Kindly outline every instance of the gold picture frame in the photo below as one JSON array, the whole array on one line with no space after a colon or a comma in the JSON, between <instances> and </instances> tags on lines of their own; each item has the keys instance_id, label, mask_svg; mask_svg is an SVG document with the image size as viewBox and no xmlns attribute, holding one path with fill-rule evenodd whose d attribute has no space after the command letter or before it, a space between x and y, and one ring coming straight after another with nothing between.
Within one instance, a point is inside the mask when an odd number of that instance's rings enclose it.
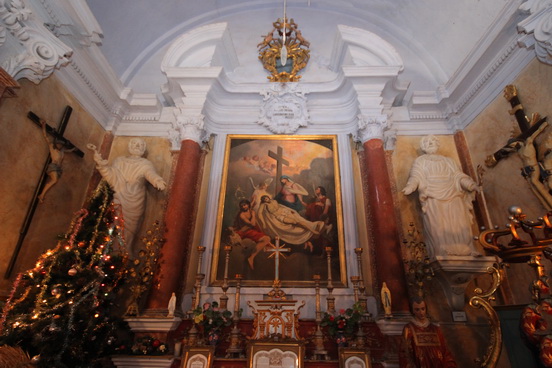
<instances>
[{"instance_id":1,"label":"gold picture frame","mask_svg":"<svg viewBox=\"0 0 552 368\"><path fill-rule=\"evenodd\" d=\"M292 368L303 368L304 364L305 347L303 342L276 342L266 340L268 341L256 341L250 342L247 346L248 367L251 368L278 367L279 362L281 367Z\"/></svg>"},{"instance_id":2,"label":"gold picture frame","mask_svg":"<svg viewBox=\"0 0 552 368\"><path fill-rule=\"evenodd\" d=\"M182 358L180 368L212 368L214 356L215 346L199 346L197 347L183 347Z\"/></svg>"},{"instance_id":3,"label":"gold picture frame","mask_svg":"<svg viewBox=\"0 0 552 368\"><path fill-rule=\"evenodd\" d=\"M261 251L270 249L270 245L263 246L259 240L262 235L268 235L271 244L275 246L278 235L280 245L290 250L279 259L280 266L279 277L283 287L314 287L313 275L318 274L324 281L328 275L327 249L331 249L330 265L334 287L347 287L347 282L338 148L336 135L289 136L285 135L227 135L226 145L217 216L210 280L212 286L221 286L225 271L226 254L224 249L226 245L232 245L228 263L228 273L230 280L237 274L242 275L242 286L272 286L275 273L274 259L268 257L273 253ZM267 184L265 191L273 202L282 200L282 207L288 208L284 199L294 198L297 212L292 220L269 217L259 198L261 184ZM243 200L249 200L255 209L261 235L256 236L237 231L243 228L237 219L241 213L239 202ZM282 191L285 182L295 190L306 195ZM286 230L290 227L299 232L297 237L289 237ZM318 207L328 203L329 210L324 214L315 206L318 201ZM315 192L327 194L316 197ZM278 225L287 221L292 224ZM308 228L307 233L301 232ZM269 222L275 218L274 223Z\"/></svg>"},{"instance_id":4,"label":"gold picture frame","mask_svg":"<svg viewBox=\"0 0 552 368\"><path fill-rule=\"evenodd\" d=\"M364 349L343 348L339 348L339 368L372 368L370 356L368 351Z\"/></svg>"}]
</instances>

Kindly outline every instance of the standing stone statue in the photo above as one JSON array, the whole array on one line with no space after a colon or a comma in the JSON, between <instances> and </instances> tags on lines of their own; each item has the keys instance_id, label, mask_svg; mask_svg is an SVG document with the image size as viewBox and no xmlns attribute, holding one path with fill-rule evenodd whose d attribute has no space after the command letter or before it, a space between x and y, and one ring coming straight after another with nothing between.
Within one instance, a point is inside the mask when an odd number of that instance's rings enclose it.
<instances>
[{"instance_id":1,"label":"standing stone statue","mask_svg":"<svg viewBox=\"0 0 552 368\"><path fill-rule=\"evenodd\" d=\"M112 166L108 165L108 161L103 159L93 144L88 144L87 147L94 152L94 159L97 165L97 169L114 191L114 203L119 204L122 211L124 222L124 235L126 247L128 252L133 256L133 244L136 234L140 227L145 208L146 200L146 181L159 190L165 190L166 184L162 177L158 175L152 163L147 159L142 157L146 150L146 145L145 141L139 138L132 138L128 145L129 156L124 156L118 157L113 161Z\"/></svg>"},{"instance_id":2,"label":"standing stone statue","mask_svg":"<svg viewBox=\"0 0 552 368\"><path fill-rule=\"evenodd\" d=\"M470 177L462 172L454 161L447 157L436 154L439 147L439 141L435 136L431 135L422 138L420 146L424 154L415 160L410 172L410 176L402 192L407 196L417 190L423 214L424 236L428 249L428 255L432 258L436 256L482 256L474 248L472 230L471 226L473 221L472 211L475 192L479 190L477 183Z\"/></svg>"},{"instance_id":3,"label":"standing stone statue","mask_svg":"<svg viewBox=\"0 0 552 368\"><path fill-rule=\"evenodd\" d=\"M387 285L386 282L383 282L380 294L383 307L384 308L385 318L391 318L392 316L392 299L390 290Z\"/></svg>"}]
</instances>

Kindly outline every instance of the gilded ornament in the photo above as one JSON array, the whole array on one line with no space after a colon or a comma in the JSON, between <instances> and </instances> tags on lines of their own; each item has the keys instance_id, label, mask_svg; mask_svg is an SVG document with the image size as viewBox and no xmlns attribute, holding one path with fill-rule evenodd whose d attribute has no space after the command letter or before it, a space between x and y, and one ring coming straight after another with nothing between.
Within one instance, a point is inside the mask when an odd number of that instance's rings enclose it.
<instances>
[{"instance_id":1,"label":"gilded ornament","mask_svg":"<svg viewBox=\"0 0 552 368\"><path fill-rule=\"evenodd\" d=\"M259 60L263 63L263 67L271 73L268 79L272 82L297 82L302 77L297 75L298 72L306 67L310 57L309 43L302 35L293 19L289 20L285 17L279 18L273 23L273 28L268 34L263 36L263 41L257 45L259 52Z\"/></svg>"}]
</instances>

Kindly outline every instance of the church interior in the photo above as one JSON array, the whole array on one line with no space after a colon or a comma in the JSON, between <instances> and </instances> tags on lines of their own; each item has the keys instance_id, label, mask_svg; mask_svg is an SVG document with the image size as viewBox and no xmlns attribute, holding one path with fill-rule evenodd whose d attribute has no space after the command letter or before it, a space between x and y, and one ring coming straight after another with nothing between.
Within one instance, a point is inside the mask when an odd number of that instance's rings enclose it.
<instances>
[{"instance_id":1,"label":"church interior","mask_svg":"<svg viewBox=\"0 0 552 368\"><path fill-rule=\"evenodd\" d=\"M3 204L0 211L0 302L3 309L0 354L20 354L29 367L298 367L504 367L552 367L552 300L549 296L552 249L552 129L547 121L552 87L552 3L544 0L458 1L444 0L245 0L165 1L131 0L0 0L0 133Z\"/></svg>"}]
</instances>

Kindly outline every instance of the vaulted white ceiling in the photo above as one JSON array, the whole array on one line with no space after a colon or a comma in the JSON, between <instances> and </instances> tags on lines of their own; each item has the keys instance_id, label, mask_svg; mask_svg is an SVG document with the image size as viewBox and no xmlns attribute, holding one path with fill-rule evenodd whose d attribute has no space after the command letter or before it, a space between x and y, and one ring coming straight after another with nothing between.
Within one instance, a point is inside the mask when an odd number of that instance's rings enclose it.
<instances>
[{"instance_id":1,"label":"vaulted white ceiling","mask_svg":"<svg viewBox=\"0 0 552 368\"><path fill-rule=\"evenodd\" d=\"M257 45L272 28L272 22L283 15L283 0L162 0L59 0L51 3L38 0L0 0L0 64L13 75L38 81L56 68L58 76L105 128L126 135L167 135L178 113L204 117L206 128L212 132L222 131L267 132L258 122L264 92L271 86L258 56ZM534 46L544 62L551 57L546 48L546 26L538 25L552 18L550 0L287 0L287 15L295 20L310 45L311 58L299 84L307 99L309 126L319 130L354 131L359 115L371 117L384 116L398 134L451 133L466 126L535 56ZM50 47L47 52L18 36L18 26ZM36 60L48 66L38 69Z\"/></svg>"}]
</instances>

